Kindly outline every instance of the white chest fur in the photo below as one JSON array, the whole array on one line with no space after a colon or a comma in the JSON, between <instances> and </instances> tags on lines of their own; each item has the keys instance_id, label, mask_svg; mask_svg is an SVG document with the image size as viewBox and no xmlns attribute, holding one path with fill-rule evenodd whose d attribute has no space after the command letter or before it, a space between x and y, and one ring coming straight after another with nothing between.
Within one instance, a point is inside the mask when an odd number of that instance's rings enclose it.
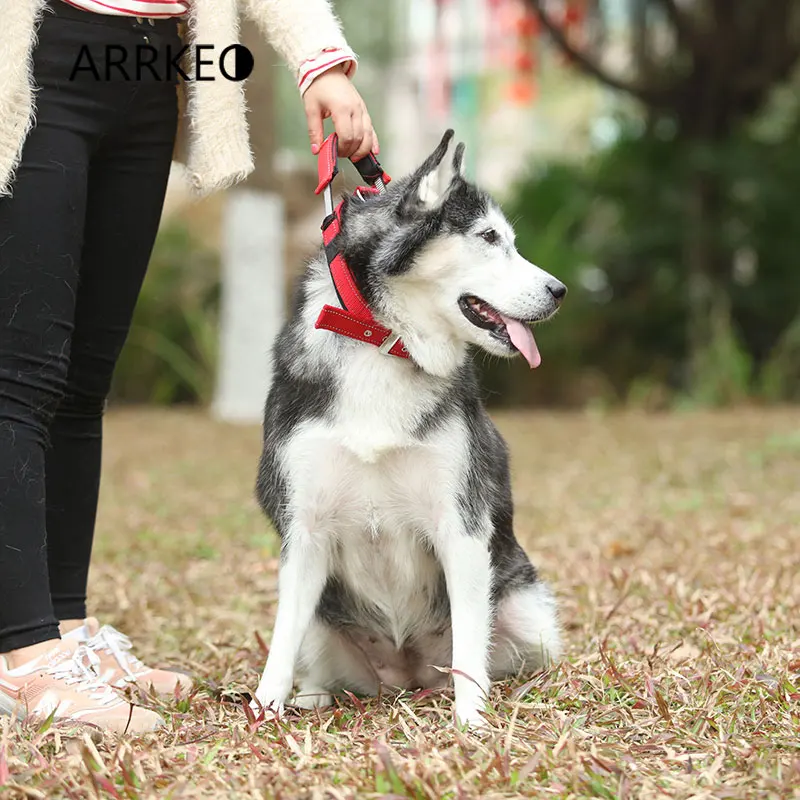
<instances>
[{"instance_id":1,"label":"white chest fur","mask_svg":"<svg viewBox=\"0 0 800 800\"><path fill-rule=\"evenodd\" d=\"M467 432L458 418L450 416L421 442L415 434L427 415L433 413L441 397L438 386L425 376L416 376L405 363L379 355L376 350L360 348L343 372L334 407L323 419L314 419L298 425L281 448L282 470L288 481L289 501L310 532L346 536L345 532L389 530L432 531L447 503L452 504L467 468Z\"/></svg>"},{"instance_id":2,"label":"white chest fur","mask_svg":"<svg viewBox=\"0 0 800 800\"><path fill-rule=\"evenodd\" d=\"M312 420L299 425L282 448L281 460L294 517L310 535L327 546L332 557L331 570L368 603L378 607L390 623L394 640L400 642L424 618L441 575L439 565L432 555L431 540L444 516L452 509L466 470L467 438L462 424L452 416L421 442L412 433L437 404L438 396L420 380L398 381L393 371L406 365L377 363L367 358L361 369L347 369L337 405L328 420Z\"/></svg>"}]
</instances>

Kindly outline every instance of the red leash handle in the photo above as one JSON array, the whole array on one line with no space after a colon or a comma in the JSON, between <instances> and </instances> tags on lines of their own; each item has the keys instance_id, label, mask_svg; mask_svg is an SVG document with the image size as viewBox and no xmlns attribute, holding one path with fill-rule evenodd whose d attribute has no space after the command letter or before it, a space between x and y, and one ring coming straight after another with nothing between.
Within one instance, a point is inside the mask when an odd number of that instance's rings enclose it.
<instances>
[{"instance_id":1,"label":"red leash handle","mask_svg":"<svg viewBox=\"0 0 800 800\"><path fill-rule=\"evenodd\" d=\"M318 155L318 171L319 183L314 194L320 194L331 184L338 172L338 135L334 132L325 138ZM356 161L351 161L365 181L371 186L376 186L379 192L391 181L390 177L383 169L374 154L370 153L365 157Z\"/></svg>"}]
</instances>

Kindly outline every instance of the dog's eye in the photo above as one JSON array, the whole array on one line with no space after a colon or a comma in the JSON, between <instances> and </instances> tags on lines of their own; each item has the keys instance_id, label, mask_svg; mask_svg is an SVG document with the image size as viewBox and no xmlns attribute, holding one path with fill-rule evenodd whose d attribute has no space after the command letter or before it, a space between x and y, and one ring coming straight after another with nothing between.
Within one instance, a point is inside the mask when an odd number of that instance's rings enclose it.
<instances>
[{"instance_id":1,"label":"dog's eye","mask_svg":"<svg viewBox=\"0 0 800 800\"><path fill-rule=\"evenodd\" d=\"M492 244L496 244L499 240L499 236L497 232L493 229L489 229L481 233L480 235L487 243Z\"/></svg>"}]
</instances>

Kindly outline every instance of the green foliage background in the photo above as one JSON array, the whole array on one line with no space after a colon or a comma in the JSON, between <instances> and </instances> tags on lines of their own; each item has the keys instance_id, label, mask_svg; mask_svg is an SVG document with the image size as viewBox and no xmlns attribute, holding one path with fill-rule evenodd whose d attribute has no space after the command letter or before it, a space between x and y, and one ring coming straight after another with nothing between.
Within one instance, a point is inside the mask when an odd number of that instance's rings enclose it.
<instances>
[{"instance_id":1,"label":"green foliage background","mask_svg":"<svg viewBox=\"0 0 800 800\"><path fill-rule=\"evenodd\" d=\"M775 401L800 399L800 281L797 276L800 241L796 201L800 187L800 139L788 130L779 138L745 130L712 150L677 143L666 131L644 132L629 124L616 144L578 164L549 164L519 183L507 208L516 225L520 252L565 280L572 290L558 319L539 333L547 379L529 375L519 366L494 365L487 370L488 384L499 387L512 404L546 402L586 402L580 387L592 388L605 401L694 402L712 406L752 398ZM714 323L715 337L699 381L687 397L687 272L683 246L687 216L683 188L693 173L701 168L718 176L724 191L719 227L713 234L726 259L727 270L719 282L725 293L725 316Z\"/></svg>"}]
</instances>

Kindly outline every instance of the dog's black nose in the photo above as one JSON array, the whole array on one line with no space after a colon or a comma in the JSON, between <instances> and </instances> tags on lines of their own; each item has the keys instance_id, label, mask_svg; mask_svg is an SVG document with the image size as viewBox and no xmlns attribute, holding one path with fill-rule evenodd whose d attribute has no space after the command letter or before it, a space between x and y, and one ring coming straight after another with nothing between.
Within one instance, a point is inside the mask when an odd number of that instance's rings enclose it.
<instances>
[{"instance_id":1,"label":"dog's black nose","mask_svg":"<svg viewBox=\"0 0 800 800\"><path fill-rule=\"evenodd\" d=\"M561 302L567 293L567 287L559 281L552 281L547 284L547 288L557 303Z\"/></svg>"}]
</instances>

